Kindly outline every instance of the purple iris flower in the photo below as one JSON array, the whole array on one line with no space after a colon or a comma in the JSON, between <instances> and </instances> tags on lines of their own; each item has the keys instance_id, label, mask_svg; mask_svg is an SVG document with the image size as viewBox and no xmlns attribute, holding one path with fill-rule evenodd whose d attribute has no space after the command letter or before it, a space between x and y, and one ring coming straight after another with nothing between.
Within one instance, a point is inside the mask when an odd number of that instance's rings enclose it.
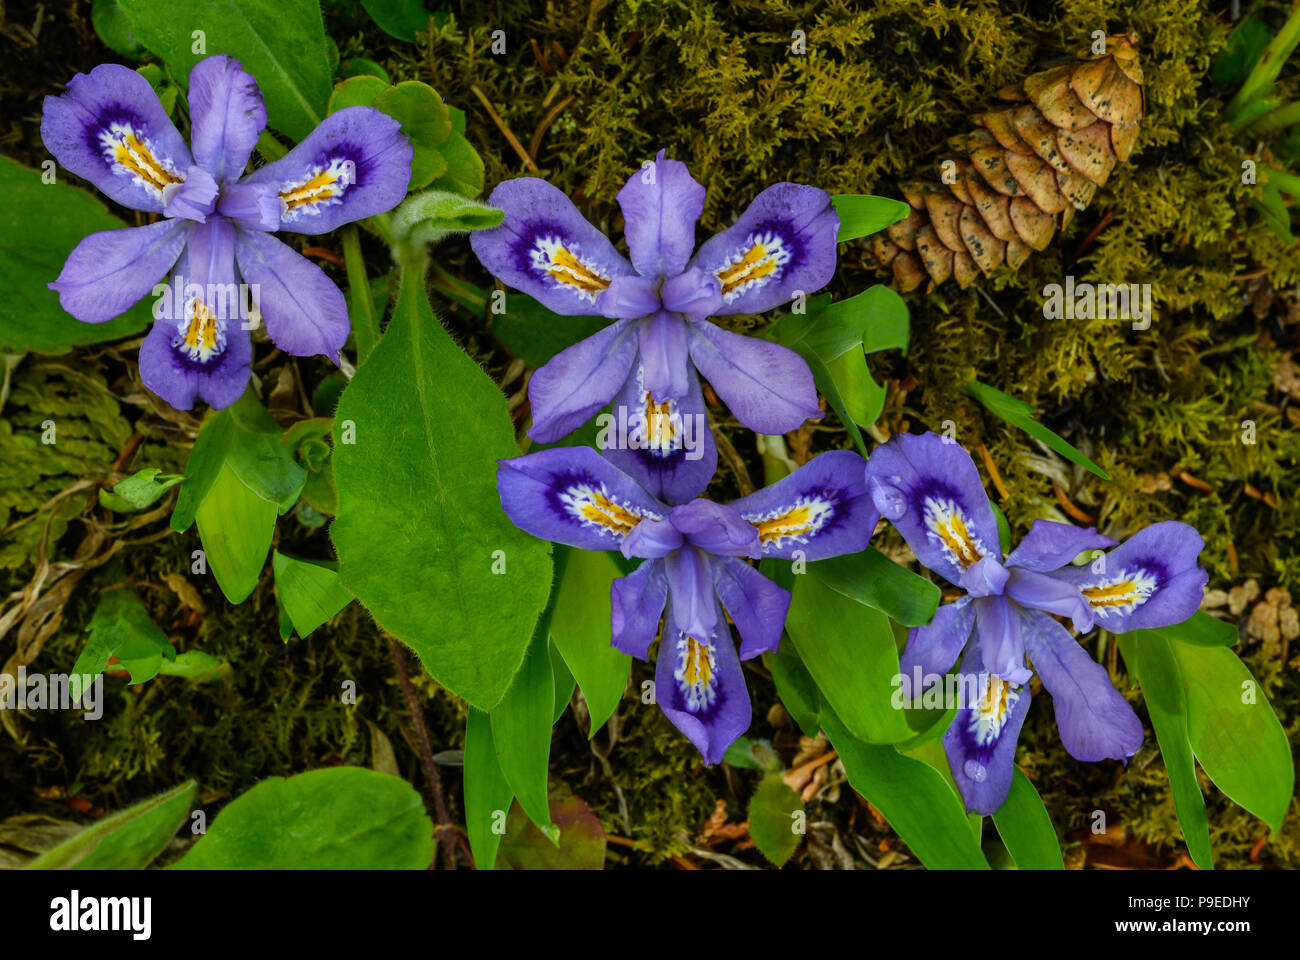
<instances>
[{"instance_id":1,"label":"purple iris flower","mask_svg":"<svg viewBox=\"0 0 1300 960\"><path fill-rule=\"evenodd\" d=\"M700 750L707 766L719 762L728 747L750 726L751 708L740 662L778 648L791 596L741 558L781 557L814 560L863 551L880 517L869 498L862 457L848 450L823 453L780 481L726 506L699 498L670 508L590 447L560 447L500 461L497 482L503 508L518 527L540 538L588 550L619 550L627 557L645 558L634 572L612 582L612 646L639 659L648 659L649 648L664 621L656 668L656 700L667 717ZM728 614L740 635L739 652L732 643Z\"/></svg>"},{"instance_id":2,"label":"purple iris flower","mask_svg":"<svg viewBox=\"0 0 1300 960\"><path fill-rule=\"evenodd\" d=\"M245 167L267 120L262 94L254 78L229 56L215 54L196 63L189 77L192 152L168 117L149 82L137 72L111 63L72 78L64 95L45 97L40 134L47 148L67 170L93 183L116 203L165 218L149 225L90 234L71 252L53 288L64 310L83 322L100 323L113 319L152 291L160 297L154 308L155 324L140 349L139 366L142 382L176 409L191 409L197 396L214 408L227 407L241 395L249 380L252 349L248 331L264 320L270 340L287 353L300 356L324 354L336 361L351 328L343 295L322 270L270 234L279 229L314 235L392 208L405 196L413 151L398 122L371 107L351 106L331 115L284 157L245 176ZM176 266L167 288L154 286Z\"/></svg>"},{"instance_id":3,"label":"purple iris flower","mask_svg":"<svg viewBox=\"0 0 1300 960\"><path fill-rule=\"evenodd\" d=\"M631 177L617 195L624 217L630 264L557 187L537 178L512 179L497 186L488 201L506 212L501 226L471 234L471 247L491 274L562 315L600 315L615 321L602 331L559 353L533 375L528 388L534 422L528 435L542 444L558 441L615 398L615 417L622 407L662 422L704 422L704 406L695 370L704 376L743 425L763 434L783 434L820 415L812 374L803 359L786 347L726 331L705 319L718 314L757 314L826 285L834 274L839 221L826 191L794 183L779 183L760 192L734 225L695 248L695 224L704 206L705 189L691 177L685 164L659 156ZM681 437L668 433L644 448L611 451L611 459L640 478L655 495L677 504L714 471L717 456L710 433L703 431L704 456L686 459Z\"/></svg>"},{"instance_id":4,"label":"purple iris flower","mask_svg":"<svg viewBox=\"0 0 1300 960\"><path fill-rule=\"evenodd\" d=\"M1015 745L1030 702L1026 654L1053 699L1057 725L1066 750L1078 760L1127 759L1143 741L1143 725L1100 666L1053 615L1069 618L1077 632L1087 632L1096 623L1113 632L1174 624L1189 618L1198 608L1208 576L1196 561L1204 542L1192 527L1174 521L1146 527L1110 553L1097 553L1087 566L1073 567L1070 562L1081 553L1116 545L1113 539L1067 524L1037 519L1017 548L1003 559L994 512L970 455L952 440L930 435L897 435L872 453L866 471L873 503L900 532L923 565L966 591L966 596L939 608L929 625L911 629L900 665L904 678L943 676L966 650L959 671L967 694L943 740L951 769L969 811L992 815L1006 798L1012 780Z\"/></svg>"}]
</instances>

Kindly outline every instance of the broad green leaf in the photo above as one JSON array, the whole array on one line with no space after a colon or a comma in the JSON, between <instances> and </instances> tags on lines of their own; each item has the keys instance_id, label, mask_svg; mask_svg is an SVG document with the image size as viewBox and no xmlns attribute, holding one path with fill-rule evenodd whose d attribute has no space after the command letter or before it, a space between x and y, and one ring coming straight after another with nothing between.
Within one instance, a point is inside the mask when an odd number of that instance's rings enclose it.
<instances>
[{"instance_id":1,"label":"broad green leaf","mask_svg":"<svg viewBox=\"0 0 1300 960\"><path fill-rule=\"evenodd\" d=\"M269 777L228 804L210 824L206 833L172 869L283 869L306 870L335 869L427 869L434 856L433 826L418 793L404 780L364 768L341 766L284 777Z\"/></svg>"},{"instance_id":2,"label":"broad green leaf","mask_svg":"<svg viewBox=\"0 0 1300 960\"><path fill-rule=\"evenodd\" d=\"M91 17L96 34L104 45L125 57L137 60L144 56L145 50L133 33L125 16L119 9L115 0L93 0Z\"/></svg>"},{"instance_id":3,"label":"broad green leaf","mask_svg":"<svg viewBox=\"0 0 1300 960\"><path fill-rule=\"evenodd\" d=\"M1066 459L1087 469L1104 480L1111 480L1109 475L1065 440L1030 417L1034 411L1033 407L973 378L967 385L969 392L995 415L1039 440Z\"/></svg>"},{"instance_id":4,"label":"broad green leaf","mask_svg":"<svg viewBox=\"0 0 1300 960\"><path fill-rule=\"evenodd\" d=\"M801 837L795 816L803 814L803 806L799 796L784 781L780 772L767 773L761 780L748 806L748 819L750 835L763 855L778 867L783 866L797 848Z\"/></svg>"},{"instance_id":5,"label":"broad green leaf","mask_svg":"<svg viewBox=\"0 0 1300 960\"><path fill-rule=\"evenodd\" d=\"M573 693L577 686L576 681L564 660L563 656L552 640L549 649L549 653L552 670L554 691L552 715L552 725L558 722L571 701Z\"/></svg>"},{"instance_id":6,"label":"broad green leaf","mask_svg":"<svg viewBox=\"0 0 1300 960\"><path fill-rule=\"evenodd\" d=\"M207 565L227 599L236 604L247 598L255 589L273 539L278 507L244 484L230 464L222 465L197 511L195 518Z\"/></svg>"},{"instance_id":7,"label":"broad green leaf","mask_svg":"<svg viewBox=\"0 0 1300 960\"><path fill-rule=\"evenodd\" d=\"M821 727L820 715L823 703L821 695L806 668L793 650L793 646L786 635L777 651L762 654L763 663L771 673L779 698L806 737L815 737Z\"/></svg>"},{"instance_id":8,"label":"broad green leaf","mask_svg":"<svg viewBox=\"0 0 1300 960\"><path fill-rule=\"evenodd\" d=\"M447 173L427 185L435 189L452 191L471 198L476 197L482 192L485 184L485 169L482 159L464 135L464 131L455 127L456 115L452 107L453 129L449 136L438 145L438 151L447 163Z\"/></svg>"},{"instance_id":9,"label":"broad green leaf","mask_svg":"<svg viewBox=\"0 0 1300 960\"><path fill-rule=\"evenodd\" d=\"M394 236L414 244L434 244L452 234L495 227L504 220L504 211L453 192L436 190L430 190L408 197L393 213L391 225Z\"/></svg>"},{"instance_id":10,"label":"broad green leaf","mask_svg":"<svg viewBox=\"0 0 1300 960\"><path fill-rule=\"evenodd\" d=\"M64 353L75 346L118 339L138 333L151 322L152 298L147 297L114 320L100 324L81 323L62 309L57 293L45 285L58 277L70 252L90 233L127 227L95 195L68 184L65 171L51 167L56 182L42 183L42 173L0 155L0 241L0 353L20 353L26 351L50 354Z\"/></svg>"},{"instance_id":11,"label":"broad green leaf","mask_svg":"<svg viewBox=\"0 0 1300 960\"><path fill-rule=\"evenodd\" d=\"M99 490L99 500L102 505L117 512L125 512L143 509L152 505L169 489L182 481L184 477L180 475L162 474L158 468L145 468L115 484L112 491Z\"/></svg>"},{"instance_id":12,"label":"broad green leaf","mask_svg":"<svg viewBox=\"0 0 1300 960\"><path fill-rule=\"evenodd\" d=\"M605 867L606 836L599 820L586 803L559 784L549 797L549 814L558 831L558 841L553 841L533 824L518 806L511 811L505 835L501 841L497 868L517 870L599 870Z\"/></svg>"},{"instance_id":13,"label":"broad green leaf","mask_svg":"<svg viewBox=\"0 0 1300 960\"><path fill-rule=\"evenodd\" d=\"M836 195L831 198L835 210L840 219L840 226L836 241L841 242L869 236L908 216L911 209L907 203L893 199L868 195Z\"/></svg>"},{"instance_id":14,"label":"broad green leaf","mask_svg":"<svg viewBox=\"0 0 1300 960\"><path fill-rule=\"evenodd\" d=\"M793 577L792 599L785 628L795 650L827 702L854 735L869 743L894 743L910 739L914 734L902 711L894 708L891 702L899 669L898 653L887 615L835 591L818 576L815 565L810 564L807 573Z\"/></svg>"},{"instance_id":15,"label":"broad green leaf","mask_svg":"<svg viewBox=\"0 0 1300 960\"><path fill-rule=\"evenodd\" d=\"M200 650L190 650L179 653L174 661L163 660L158 670L160 675L175 676L199 682L204 682L226 675L230 672L228 664L218 658Z\"/></svg>"},{"instance_id":16,"label":"broad green leaf","mask_svg":"<svg viewBox=\"0 0 1300 960\"><path fill-rule=\"evenodd\" d=\"M586 699L590 714L589 738L594 736L611 716L626 688L631 666L631 657L611 647L610 606L611 582L623 573L606 552L558 548L569 550L550 625L550 635Z\"/></svg>"},{"instance_id":17,"label":"broad green leaf","mask_svg":"<svg viewBox=\"0 0 1300 960\"><path fill-rule=\"evenodd\" d=\"M339 581L337 565L289 557L275 550L272 561L277 596L298 635L304 638L343 610L354 598Z\"/></svg>"},{"instance_id":18,"label":"broad green leaf","mask_svg":"<svg viewBox=\"0 0 1300 960\"><path fill-rule=\"evenodd\" d=\"M998 832L1019 869L1035 869L1064 870L1064 864L1057 835L1048 813L1036 789L1018 765L1014 770L1011 787L1007 798L993 817Z\"/></svg>"},{"instance_id":19,"label":"broad green leaf","mask_svg":"<svg viewBox=\"0 0 1300 960\"><path fill-rule=\"evenodd\" d=\"M556 314L525 294L506 295L505 313L490 315L490 330L511 354L524 360L530 367L539 368L564 349L598 332L609 322L601 317L567 317Z\"/></svg>"},{"instance_id":20,"label":"broad green leaf","mask_svg":"<svg viewBox=\"0 0 1300 960\"><path fill-rule=\"evenodd\" d=\"M881 611L903 626L920 626L930 623L940 601L941 591L937 585L894 562L874 547L868 546L863 552L814 562L807 567L822 583L839 594Z\"/></svg>"},{"instance_id":21,"label":"broad green leaf","mask_svg":"<svg viewBox=\"0 0 1300 960\"><path fill-rule=\"evenodd\" d=\"M374 21L384 32L397 39L413 43L416 39L416 34L429 29L429 14L424 5L423 0L362 0L362 5Z\"/></svg>"},{"instance_id":22,"label":"broad green leaf","mask_svg":"<svg viewBox=\"0 0 1300 960\"><path fill-rule=\"evenodd\" d=\"M1273 183L1263 183L1260 188L1260 200L1251 202L1263 216L1269 227L1280 237L1289 244L1293 244L1296 240L1290 224L1290 211L1278 188Z\"/></svg>"},{"instance_id":23,"label":"broad green leaf","mask_svg":"<svg viewBox=\"0 0 1300 960\"><path fill-rule=\"evenodd\" d=\"M409 189L416 190L449 173L449 166L439 147L452 133L449 111L433 88L419 81L405 81L392 86L372 76L362 76L346 80L336 86L329 99L328 114L347 107L359 105L372 106L401 123L403 132L413 147L412 168Z\"/></svg>"},{"instance_id":24,"label":"broad green leaf","mask_svg":"<svg viewBox=\"0 0 1300 960\"><path fill-rule=\"evenodd\" d=\"M463 774L467 833L477 870L490 870L494 868L499 844L504 833L514 794L499 767L490 716L470 705L466 725Z\"/></svg>"},{"instance_id":25,"label":"broad green leaf","mask_svg":"<svg viewBox=\"0 0 1300 960\"><path fill-rule=\"evenodd\" d=\"M269 126L299 141L306 137L323 118L330 93L331 71L319 0L189 0L180 6L153 0L117 0L139 42L166 61L175 77L185 79L194 65L208 55L228 54L236 58L257 80L265 100Z\"/></svg>"},{"instance_id":26,"label":"broad green leaf","mask_svg":"<svg viewBox=\"0 0 1300 960\"><path fill-rule=\"evenodd\" d=\"M420 280L421 270L403 278L393 317L385 334L343 393L335 416L334 471L340 511L331 529L343 584L359 598L383 628L413 648L434 680L481 709L491 709L503 698L521 662L550 589L550 545L517 529L501 510L495 483L496 461L518 453L504 395L480 368L456 346L432 312Z\"/></svg>"},{"instance_id":27,"label":"broad green leaf","mask_svg":"<svg viewBox=\"0 0 1300 960\"><path fill-rule=\"evenodd\" d=\"M500 768L513 793L530 818L553 839L555 828L548 818L547 805L549 764L554 704L554 684L546 625L542 622L530 644L522 666L505 697L491 712L492 733Z\"/></svg>"},{"instance_id":28,"label":"broad green leaf","mask_svg":"<svg viewBox=\"0 0 1300 960\"><path fill-rule=\"evenodd\" d=\"M1269 30L1261 21L1252 15L1246 15L1229 36L1227 45L1212 62L1210 74L1215 83L1221 86L1232 86L1240 83L1254 66L1272 38Z\"/></svg>"},{"instance_id":29,"label":"broad green leaf","mask_svg":"<svg viewBox=\"0 0 1300 960\"><path fill-rule=\"evenodd\" d=\"M333 427L333 419L326 417L318 417L296 422L281 436L281 443L300 467L308 472L301 494L301 501L320 513L332 517L337 511L337 494L334 483L330 440Z\"/></svg>"},{"instance_id":30,"label":"broad green leaf","mask_svg":"<svg viewBox=\"0 0 1300 960\"><path fill-rule=\"evenodd\" d=\"M337 71L339 76L346 78L365 75L373 76L380 79L387 85L392 81L388 73L380 64L368 59L357 57L342 60Z\"/></svg>"},{"instance_id":31,"label":"broad green leaf","mask_svg":"<svg viewBox=\"0 0 1300 960\"><path fill-rule=\"evenodd\" d=\"M1157 629L1165 639L1179 643L1203 646L1228 647L1237 645L1240 638L1235 624L1219 620L1202 610L1198 610L1192 617L1182 623Z\"/></svg>"},{"instance_id":32,"label":"broad green leaf","mask_svg":"<svg viewBox=\"0 0 1300 960\"><path fill-rule=\"evenodd\" d=\"M1213 869L1213 858L1205 803L1197 779L1187 719L1187 706L1183 680L1171 649L1172 644L1156 631L1138 631L1115 635L1130 675L1139 684L1169 779L1176 812L1190 855L1200 869Z\"/></svg>"},{"instance_id":33,"label":"broad green leaf","mask_svg":"<svg viewBox=\"0 0 1300 960\"><path fill-rule=\"evenodd\" d=\"M203 425L185 468L186 479L181 487L171 519L172 530L183 533L194 522L200 507L211 492L223 470L227 471L254 495L272 504L272 515L286 512L295 502L307 479L307 473L280 442L281 430L250 389L235 404L223 410L212 413Z\"/></svg>"},{"instance_id":34,"label":"broad green leaf","mask_svg":"<svg viewBox=\"0 0 1300 960\"><path fill-rule=\"evenodd\" d=\"M27 870L128 870L143 869L160 854L185 820L195 796L197 785L192 780L97 822L25 865Z\"/></svg>"},{"instance_id":35,"label":"broad green leaf","mask_svg":"<svg viewBox=\"0 0 1300 960\"><path fill-rule=\"evenodd\" d=\"M349 78L335 85L328 101L327 113L332 114L342 109L353 106L373 106L375 99L391 87L391 83L372 75L364 74L356 77Z\"/></svg>"},{"instance_id":36,"label":"broad green leaf","mask_svg":"<svg viewBox=\"0 0 1300 960\"><path fill-rule=\"evenodd\" d=\"M854 738L834 714L826 708L822 715L823 728L840 758L851 786L877 808L922 863L930 869L989 869L957 793L938 771L923 762L901 754L891 747L871 745Z\"/></svg>"},{"instance_id":37,"label":"broad green leaf","mask_svg":"<svg viewBox=\"0 0 1300 960\"><path fill-rule=\"evenodd\" d=\"M998 532L1000 547L1004 555L1008 554L1011 550L1011 536L1009 523L1003 511L997 504L990 501L990 506L994 514Z\"/></svg>"},{"instance_id":38,"label":"broad green leaf","mask_svg":"<svg viewBox=\"0 0 1300 960\"><path fill-rule=\"evenodd\" d=\"M87 627L89 638L73 667L70 682L70 692L74 702L81 697L83 678L98 676L108 667L110 658L116 657L119 662L115 667L130 672L130 684L139 684L157 676L163 659L175 660L176 652L163 631L153 621L139 598L128 589L116 589L103 594Z\"/></svg>"},{"instance_id":39,"label":"broad green leaf","mask_svg":"<svg viewBox=\"0 0 1300 960\"><path fill-rule=\"evenodd\" d=\"M1172 643L1169 649L1177 662L1186 692L1188 732L1193 752L1208 776L1228 797L1279 831L1295 787L1294 767L1288 738L1263 690L1236 654L1228 647Z\"/></svg>"}]
</instances>

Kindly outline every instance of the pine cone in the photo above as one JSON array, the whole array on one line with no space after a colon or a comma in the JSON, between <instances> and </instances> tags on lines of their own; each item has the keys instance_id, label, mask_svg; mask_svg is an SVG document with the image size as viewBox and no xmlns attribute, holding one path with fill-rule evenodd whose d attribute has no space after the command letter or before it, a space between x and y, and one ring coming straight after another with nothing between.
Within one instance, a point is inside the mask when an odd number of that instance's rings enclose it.
<instances>
[{"instance_id":1,"label":"pine cone","mask_svg":"<svg viewBox=\"0 0 1300 960\"><path fill-rule=\"evenodd\" d=\"M906 293L930 278L933 288L952 278L964 289L982 272L987 276L1005 262L1017 270L1033 250L1045 250L1058 225L1064 229L1076 211L1084 209L1119 161L1129 159L1143 113L1142 73L1132 34L1108 37L1105 55L1092 55L1030 75L1021 89L1007 88L997 95L1012 104L975 116L980 126L947 142L960 156L947 171L952 183L913 182L900 187L913 212L873 240L873 253L882 267L892 267L895 287Z\"/></svg>"}]
</instances>

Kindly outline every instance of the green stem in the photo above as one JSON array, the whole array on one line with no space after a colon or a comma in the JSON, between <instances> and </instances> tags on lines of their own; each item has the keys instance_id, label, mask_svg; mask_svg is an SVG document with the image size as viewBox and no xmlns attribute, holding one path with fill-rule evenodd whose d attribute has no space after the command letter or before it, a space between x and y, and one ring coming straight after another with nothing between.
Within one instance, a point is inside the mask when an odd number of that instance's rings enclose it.
<instances>
[{"instance_id":1,"label":"green stem","mask_svg":"<svg viewBox=\"0 0 1300 960\"><path fill-rule=\"evenodd\" d=\"M1246 105L1253 102L1275 81L1281 69L1300 40L1300 5L1296 5L1279 32L1269 44L1244 82L1225 110L1226 118L1233 120Z\"/></svg>"},{"instance_id":2,"label":"green stem","mask_svg":"<svg viewBox=\"0 0 1300 960\"><path fill-rule=\"evenodd\" d=\"M348 303L358 354L358 366L363 363L377 342L380 334L378 319L375 314L357 227L349 224L342 232L342 244L349 289Z\"/></svg>"},{"instance_id":3,"label":"green stem","mask_svg":"<svg viewBox=\"0 0 1300 960\"><path fill-rule=\"evenodd\" d=\"M429 285L451 300L473 310L482 311L487 301L484 291L459 279L434 263L429 280Z\"/></svg>"},{"instance_id":4,"label":"green stem","mask_svg":"<svg viewBox=\"0 0 1300 960\"><path fill-rule=\"evenodd\" d=\"M1295 100L1271 110L1254 123L1251 129L1252 134L1263 134L1294 125L1300 124L1300 100Z\"/></svg>"}]
</instances>

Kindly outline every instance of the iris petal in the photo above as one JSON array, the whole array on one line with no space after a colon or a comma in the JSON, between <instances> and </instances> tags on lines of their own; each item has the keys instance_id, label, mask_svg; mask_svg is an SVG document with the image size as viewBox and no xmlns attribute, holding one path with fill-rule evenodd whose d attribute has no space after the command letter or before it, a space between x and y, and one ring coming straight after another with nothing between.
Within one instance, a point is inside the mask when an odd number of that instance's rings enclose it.
<instances>
[{"instance_id":1,"label":"iris petal","mask_svg":"<svg viewBox=\"0 0 1300 960\"><path fill-rule=\"evenodd\" d=\"M528 435L538 443L552 443L558 441L582 425L597 411L610 401L625 383L637 357L636 330L629 320L614 323L556 355L535 372L529 383L529 396L533 420Z\"/></svg>"},{"instance_id":2,"label":"iris petal","mask_svg":"<svg viewBox=\"0 0 1300 960\"><path fill-rule=\"evenodd\" d=\"M740 659L747 660L766 652L777 650L783 631L791 599L789 592L770 580L753 567L734 557L726 557L715 561L712 565L716 594L736 626L741 638Z\"/></svg>"},{"instance_id":3,"label":"iris petal","mask_svg":"<svg viewBox=\"0 0 1300 960\"><path fill-rule=\"evenodd\" d=\"M802 467L778 482L736 501L731 505L758 531L764 557L780 557L791 559L797 550L808 561L858 552L865 548L880 517L868 494L861 456L851 451L833 451L818 455Z\"/></svg>"},{"instance_id":4,"label":"iris petal","mask_svg":"<svg viewBox=\"0 0 1300 960\"><path fill-rule=\"evenodd\" d=\"M1097 533L1094 528L1080 528L1069 524L1039 519L1034 521L1029 532L1007 557L1005 563L1007 567L1017 566L1029 570L1040 572L1049 572L1060 568L1085 551L1114 546L1116 541Z\"/></svg>"},{"instance_id":5,"label":"iris petal","mask_svg":"<svg viewBox=\"0 0 1300 960\"><path fill-rule=\"evenodd\" d=\"M682 272L693 251L695 224L703 210L706 189L691 177L685 163L665 158L665 151L661 150L653 163L649 163L632 175L617 196L625 221L625 235L633 265L639 274L648 278L672 277Z\"/></svg>"},{"instance_id":6,"label":"iris petal","mask_svg":"<svg viewBox=\"0 0 1300 960\"><path fill-rule=\"evenodd\" d=\"M649 648L657 635L668 595L668 584L662 562L648 559L629 575L614 580L611 586L611 622L612 644L616 649L642 660L648 659Z\"/></svg>"},{"instance_id":7,"label":"iris petal","mask_svg":"<svg viewBox=\"0 0 1300 960\"><path fill-rule=\"evenodd\" d=\"M117 317L148 294L178 259L194 226L183 220L166 220L146 226L98 232L84 237L70 254L56 281L48 283L49 288L58 291L61 308L82 322L101 323Z\"/></svg>"},{"instance_id":8,"label":"iris petal","mask_svg":"<svg viewBox=\"0 0 1300 960\"><path fill-rule=\"evenodd\" d=\"M969 699L958 711L942 740L950 768L968 812L989 816L998 810L1008 795L1014 771L1014 758L1016 743L1030 703L1029 686L1017 686L988 672L980 658L979 645L969 645L961 667L963 687Z\"/></svg>"},{"instance_id":9,"label":"iris petal","mask_svg":"<svg viewBox=\"0 0 1300 960\"><path fill-rule=\"evenodd\" d=\"M239 229L235 249L240 271L246 281L257 290L261 313L268 335L277 347L294 356L325 355L336 361L350 331L350 323L344 295L321 269L275 237L263 232Z\"/></svg>"},{"instance_id":10,"label":"iris petal","mask_svg":"<svg viewBox=\"0 0 1300 960\"><path fill-rule=\"evenodd\" d=\"M196 163L203 167L220 183L228 183L240 177L267 122L263 97L255 78L243 68L240 62L226 55L212 55L198 62L190 71L188 91L191 121L191 145Z\"/></svg>"},{"instance_id":11,"label":"iris petal","mask_svg":"<svg viewBox=\"0 0 1300 960\"><path fill-rule=\"evenodd\" d=\"M975 609L971 600L965 597L938 607L930 624L909 630L906 647L900 659L900 672L910 677L916 667L920 667L922 676L945 674L957 661L971 634L975 620Z\"/></svg>"}]
</instances>

